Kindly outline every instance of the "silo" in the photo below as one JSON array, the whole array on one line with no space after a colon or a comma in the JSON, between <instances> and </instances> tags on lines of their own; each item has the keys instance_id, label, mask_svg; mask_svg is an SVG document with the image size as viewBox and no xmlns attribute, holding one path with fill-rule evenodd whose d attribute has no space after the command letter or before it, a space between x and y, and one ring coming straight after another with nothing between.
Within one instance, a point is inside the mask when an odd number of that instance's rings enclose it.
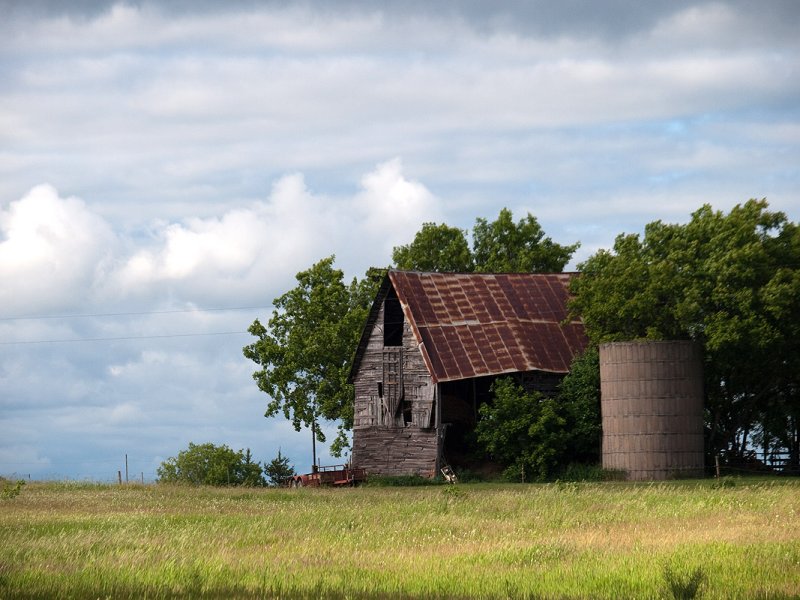
<instances>
[{"instance_id":1,"label":"silo","mask_svg":"<svg viewBox=\"0 0 800 600\"><path fill-rule=\"evenodd\" d=\"M704 466L702 357L698 345L687 341L603 343L600 347L601 404L603 437L602 442L602 461L605 468L625 471L630 480L661 480L676 476L702 475Z\"/></svg>"}]
</instances>

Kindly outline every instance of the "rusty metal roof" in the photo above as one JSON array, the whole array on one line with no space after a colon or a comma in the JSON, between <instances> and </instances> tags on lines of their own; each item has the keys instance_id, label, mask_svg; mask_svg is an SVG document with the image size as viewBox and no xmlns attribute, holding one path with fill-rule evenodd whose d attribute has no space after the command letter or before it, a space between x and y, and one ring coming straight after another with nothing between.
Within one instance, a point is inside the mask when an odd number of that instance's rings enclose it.
<instances>
[{"instance_id":1,"label":"rusty metal roof","mask_svg":"<svg viewBox=\"0 0 800 600\"><path fill-rule=\"evenodd\" d=\"M434 381L442 382L489 375L536 370L567 373L573 356L583 350L587 343L582 324L576 321L562 324L567 316L568 286L573 274L466 274L414 272L390 270L387 276L396 292Z\"/></svg>"}]
</instances>

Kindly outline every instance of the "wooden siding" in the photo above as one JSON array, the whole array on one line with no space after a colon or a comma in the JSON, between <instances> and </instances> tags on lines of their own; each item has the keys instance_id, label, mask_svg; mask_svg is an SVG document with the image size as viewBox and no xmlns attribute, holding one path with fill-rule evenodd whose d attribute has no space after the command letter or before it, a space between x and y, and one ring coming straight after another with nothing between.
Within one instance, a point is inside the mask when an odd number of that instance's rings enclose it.
<instances>
[{"instance_id":1,"label":"wooden siding","mask_svg":"<svg viewBox=\"0 0 800 600\"><path fill-rule=\"evenodd\" d=\"M377 322L373 328L357 373L353 379L355 391L354 430L369 427L405 427L428 428L434 427L433 413L435 389L408 324L404 322L403 341L402 347L383 346L383 334L381 325L383 320L383 307L380 308ZM405 408L410 412L410 422L403 414Z\"/></svg>"},{"instance_id":2,"label":"wooden siding","mask_svg":"<svg viewBox=\"0 0 800 600\"><path fill-rule=\"evenodd\" d=\"M438 451L436 430L430 429L420 429L412 427L400 428L370 427L354 431L353 450L353 462L357 467L365 469L368 475L384 475L388 476L409 475L418 475L432 478L436 473L436 466Z\"/></svg>"},{"instance_id":3,"label":"wooden siding","mask_svg":"<svg viewBox=\"0 0 800 600\"><path fill-rule=\"evenodd\" d=\"M432 381L408 322L403 323L402 346L384 346L383 328L385 303L379 309L357 371L352 378L355 390L353 445L352 461L354 465L376 475L392 475L435 472L437 449L435 426L435 385Z\"/></svg>"}]
</instances>

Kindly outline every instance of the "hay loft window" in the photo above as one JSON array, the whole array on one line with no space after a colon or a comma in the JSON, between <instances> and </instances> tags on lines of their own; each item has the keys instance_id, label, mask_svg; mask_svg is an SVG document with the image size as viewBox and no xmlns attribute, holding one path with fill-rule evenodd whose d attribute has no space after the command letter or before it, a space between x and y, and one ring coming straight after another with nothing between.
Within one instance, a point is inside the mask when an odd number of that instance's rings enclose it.
<instances>
[{"instance_id":1,"label":"hay loft window","mask_svg":"<svg viewBox=\"0 0 800 600\"><path fill-rule=\"evenodd\" d=\"M384 325L383 329L384 335L384 346L392 346L396 347L402 345L403 331L403 322L404 318L401 305L394 289L390 288L385 301L384 314Z\"/></svg>"}]
</instances>

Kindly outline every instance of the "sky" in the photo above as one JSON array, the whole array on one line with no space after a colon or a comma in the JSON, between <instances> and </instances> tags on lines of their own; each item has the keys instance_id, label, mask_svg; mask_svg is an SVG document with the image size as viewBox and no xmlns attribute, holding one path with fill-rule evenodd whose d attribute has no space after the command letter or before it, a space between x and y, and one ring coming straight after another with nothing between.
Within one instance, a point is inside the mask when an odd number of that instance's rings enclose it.
<instances>
[{"instance_id":1,"label":"sky","mask_svg":"<svg viewBox=\"0 0 800 600\"><path fill-rule=\"evenodd\" d=\"M558 244L581 243L570 269L624 233L639 233L650 221L684 222L704 203L724 211L751 198L763 198L797 223L800 210L800 4L791 0L640 2L636 0L529 2L382 1L74 2L0 0L0 344L0 475L48 479L115 480L128 459L129 479L154 480L158 464L195 442L250 448L257 460L272 460L280 449L301 472L310 468L310 432L296 432L283 417L263 418L267 400L250 376L257 366L241 355L253 319L269 320L273 300L295 285L295 274L331 254L349 279L391 262L392 247L409 242L425 221L471 229L477 217L492 219L506 206L519 218L530 212ZM321 448L322 463L336 462Z\"/></svg>"}]
</instances>

